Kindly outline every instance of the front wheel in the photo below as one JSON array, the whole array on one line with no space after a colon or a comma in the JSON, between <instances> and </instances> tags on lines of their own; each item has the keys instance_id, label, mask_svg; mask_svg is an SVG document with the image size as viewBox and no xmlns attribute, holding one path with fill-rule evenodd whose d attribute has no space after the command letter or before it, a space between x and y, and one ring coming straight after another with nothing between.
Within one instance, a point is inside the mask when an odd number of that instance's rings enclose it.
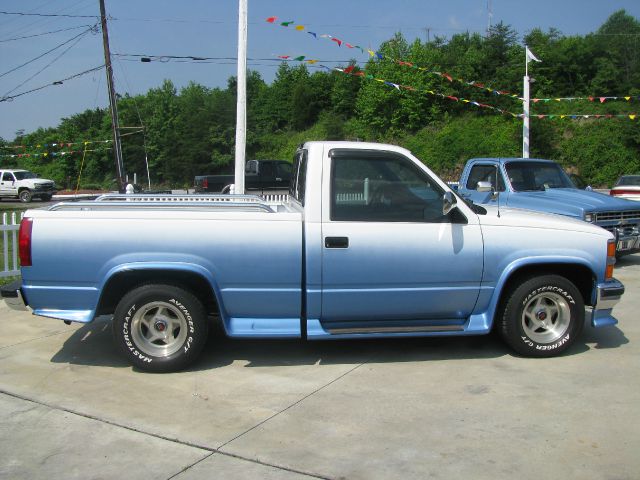
<instances>
[{"instance_id":1,"label":"front wheel","mask_svg":"<svg viewBox=\"0 0 640 480\"><path fill-rule=\"evenodd\" d=\"M171 372L183 369L195 361L200 354L206 342L208 333L208 323L205 310L201 302L191 293L181 288L169 285L144 285L133 290L124 296L116 308L113 320L113 333L116 344L133 365L143 370L153 372Z\"/></svg>"},{"instance_id":2,"label":"front wheel","mask_svg":"<svg viewBox=\"0 0 640 480\"><path fill-rule=\"evenodd\" d=\"M19 196L20 201L23 203L30 203L32 199L32 194L30 190L26 189L20 191Z\"/></svg>"},{"instance_id":3,"label":"front wheel","mask_svg":"<svg viewBox=\"0 0 640 480\"><path fill-rule=\"evenodd\" d=\"M574 342L582 330L584 323L584 304L581 294L573 284L563 277L555 275L546 275L528 279L509 293L498 327L503 339L518 353L533 357L549 357L558 355L568 349Z\"/></svg>"}]
</instances>

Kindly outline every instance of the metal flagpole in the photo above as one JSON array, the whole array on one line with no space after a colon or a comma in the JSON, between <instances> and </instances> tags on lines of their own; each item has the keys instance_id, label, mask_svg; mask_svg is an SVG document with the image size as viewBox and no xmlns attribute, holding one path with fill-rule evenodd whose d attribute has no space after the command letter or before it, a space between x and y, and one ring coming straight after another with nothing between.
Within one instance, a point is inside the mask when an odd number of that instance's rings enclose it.
<instances>
[{"instance_id":1,"label":"metal flagpole","mask_svg":"<svg viewBox=\"0 0 640 480\"><path fill-rule=\"evenodd\" d=\"M246 136L246 79L247 57L247 0L239 0L238 48L237 73L237 109L235 157L235 178L234 193L239 194L244 194L245 190L245 176Z\"/></svg>"},{"instance_id":2,"label":"metal flagpole","mask_svg":"<svg viewBox=\"0 0 640 480\"><path fill-rule=\"evenodd\" d=\"M530 84L531 80L528 74L528 64L531 59L539 63L540 61L528 48L525 44L525 72L523 90L523 158L529 158L530 154Z\"/></svg>"},{"instance_id":3,"label":"metal flagpole","mask_svg":"<svg viewBox=\"0 0 640 480\"><path fill-rule=\"evenodd\" d=\"M530 150L529 152L530 143L530 95L530 79L528 75L528 69L526 69L526 73L524 77L523 96L524 100L523 105L523 158L529 158ZM528 65L528 58L526 62Z\"/></svg>"}]
</instances>

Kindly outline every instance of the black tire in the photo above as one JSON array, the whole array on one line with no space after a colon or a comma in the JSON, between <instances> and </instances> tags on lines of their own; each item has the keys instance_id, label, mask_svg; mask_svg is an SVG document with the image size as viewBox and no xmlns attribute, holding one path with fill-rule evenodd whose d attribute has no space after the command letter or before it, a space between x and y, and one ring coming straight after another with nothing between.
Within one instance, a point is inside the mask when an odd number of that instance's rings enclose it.
<instances>
[{"instance_id":1,"label":"black tire","mask_svg":"<svg viewBox=\"0 0 640 480\"><path fill-rule=\"evenodd\" d=\"M113 331L115 342L132 365L149 372L171 372L181 370L193 363L199 356L207 340L209 325L205 310L202 304L193 294L176 286L149 284L136 288L124 296L116 308L113 320Z\"/></svg>"},{"instance_id":2,"label":"black tire","mask_svg":"<svg viewBox=\"0 0 640 480\"><path fill-rule=\"evenodd\" d=\"M22 203L30 203L32 200L32 193L29 189L24 189L19 192L19 198Z\"/></svg>"},{"instance_id":3,"label":"black tire","mask_svg":"<svg viewBox=\"0 0 640 480\"><path fill-rule=\"evenodd\" d=\"M584 323L585 308L583 299L577 288L565 278L557 275L545 275L527 279L508 294L504 309L497 328L503 338L516 352L529 357L552 357L560 354L569 348L581 333Z\"/></svg>"}]
</instances>

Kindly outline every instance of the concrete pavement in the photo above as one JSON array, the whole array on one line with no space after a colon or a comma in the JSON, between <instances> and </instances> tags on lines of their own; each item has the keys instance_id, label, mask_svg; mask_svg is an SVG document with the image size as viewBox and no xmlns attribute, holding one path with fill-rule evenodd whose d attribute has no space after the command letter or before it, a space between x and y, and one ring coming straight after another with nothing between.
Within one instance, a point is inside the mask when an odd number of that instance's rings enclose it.
<instances>
[{"instance_id":1,"label":"concrete pavement","mask_svg":"<svg viewBox=\"0 0 640 480\"><path fill-rule=\"evenodd\" d=\"M552 359L529 359L517 357L495 337L306 343L294 341L246 341L212 338L202 360L186 373L155 375L132 370L119 356L113 344L108 320L73 326L0 307L0 321L4 334L0 339L0 478L140 478L151 479L239 478L293 479L304 478L359 479L416 478L531 479L535 478L634 479L640 470L640 339L640 254L622 259L615 273L628 289L616 312L620 325L598 331L587 326L579 342L564 356Z\"/></svg>"}]
</instances>

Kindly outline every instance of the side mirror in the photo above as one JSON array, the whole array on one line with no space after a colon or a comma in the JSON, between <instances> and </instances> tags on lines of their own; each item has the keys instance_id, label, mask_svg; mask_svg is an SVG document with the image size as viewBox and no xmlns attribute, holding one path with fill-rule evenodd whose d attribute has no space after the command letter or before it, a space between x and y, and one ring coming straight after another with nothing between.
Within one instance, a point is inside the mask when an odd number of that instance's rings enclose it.
<instances>
[{"instance_id":1,"label":"side mirror","mask_svg":"<svg viewBox=\"0 0 640 480\"><path fill-rule=\"evenodd\" d=\"M455 197L452 192L448 191L443 194L443 207L442 211L444 216L448 215L453 209L457 208L457 201Z\"/></svg>"},{"instance_id":2,"label":"side mirror","mask_svg":"<svg viewBox=\"0 0 640 480\"><path fill-rule=\"evenodd\" d=\"M254 175L258 174L258 163L260 163L256 160L250 160L246 162L245 169L245 173Z\"/></svg>"},{"instance_id":3,"label":"side mirror","mask_svg":"<svg viewBox=\"0 0 640 480\"><path fill-rule=\"evenodd\" d=\"M492 182L484 181L480 181L477 183L476 190L479 192L491 192L493 191L493 187L491 183Z\"/></svg>"}]
</instances>

